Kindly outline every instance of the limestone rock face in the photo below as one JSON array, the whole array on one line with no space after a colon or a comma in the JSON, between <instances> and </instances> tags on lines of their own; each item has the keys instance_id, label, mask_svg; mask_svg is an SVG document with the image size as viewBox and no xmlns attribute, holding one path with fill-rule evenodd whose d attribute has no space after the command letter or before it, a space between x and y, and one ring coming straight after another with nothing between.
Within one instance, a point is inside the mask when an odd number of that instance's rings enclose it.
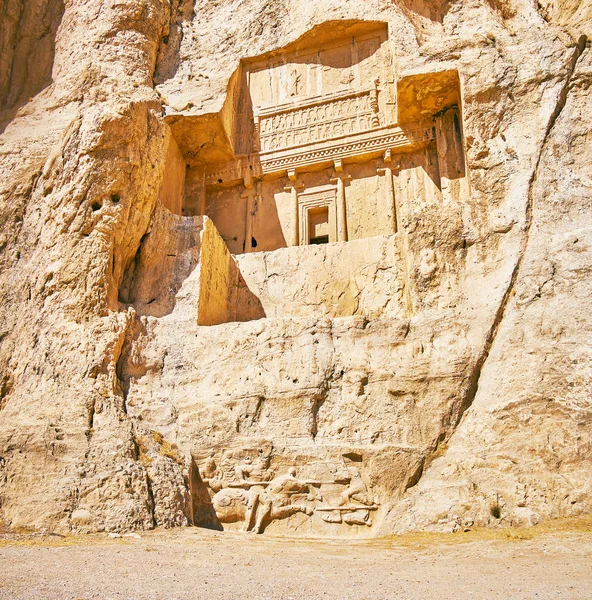
<instances>
[{"instance_id":1,"label":"limestone rock face","mask_svg":"<svg viewBox=\"0 0 592 600\"><path fill-rule=\"evenodd\" d=\"M498 330L481 373L474 401L449 443L445 455L435 460L418 485L390 516L397 531L426 527L457 528L468 522L492 523L497 520L528 525L555 515L569 515L590 510L591 479L589 458L591 422L590 403L590 299L587 278L591 240L587 216L591 208L590 167L582 147L590 137L589 105L592 65L588 51L579 59L565 94L565 104L554 122L542 148L539 164L532 184L529 233L516 274L513 292L498 323ZM491 515L499 505L500 513L496 518Z\"/></svg>"},{"instance_id":2,"label":"limestone rock face","mask_svg":"<svg viewBox=\"0 0 592 600\"><path fill-rule=\"evenodd\" d=\"M61 531L111 531L192 525L312 535L366 536L413 530L526 524L592 510L591 291L592 141L590 3L532 3L521 0L463 3L320 0L316 2L161 0L98 1L0 0L0 199L0 516L6 525Z\"/></svg>"}]
</instances>

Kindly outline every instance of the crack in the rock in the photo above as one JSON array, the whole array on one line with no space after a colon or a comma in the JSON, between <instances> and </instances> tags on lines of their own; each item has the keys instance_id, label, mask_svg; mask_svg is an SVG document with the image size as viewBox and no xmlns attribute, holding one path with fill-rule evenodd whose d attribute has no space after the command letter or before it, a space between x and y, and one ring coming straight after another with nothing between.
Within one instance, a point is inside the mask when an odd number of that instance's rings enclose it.
<instances>
[{"instance_id":1,"label":"crack in the rock","mask_svg":"<svg viewBox=\"0 0 592 600\"><path fill-rule=\"evenodd\" d=\"M457 429L465 413L472 405L478 391L480 377L506 312L507 307L515 289L516 284L529 243L534 201L533 194L533 187L537 177L541 160L552 130L566 103L571 82L579 59L583 53L586 46L587 38L582 35L575 48L568 67L568 72L561 90L555 107L549 119L536 161L529 180L527 198L525 226L519 254L507 287L497 311L492 325L486 337L482 352L475 364L469 379L469 383L465 397L459 407L456 415L451 415L451 421L449 427L450 435L438 440L431 455L437 452L441 442L447 443ZM429 455L425 461L429 465Z\"/></svg>"},{"instance_id":2,"label":"crack in the rock","mask_svg":"<svg viewBox=\"0 0 592 600\"><path fill-rule=\"evenodd\" d=\"M149 474L147 468L145 471L146 476L146 480L148 500L148 506L152 520L152 524L153 528L157 527L156 509L156 505L153 488L152 487L152 481Z\"/></svg>"},{"instance_id":3,"label":"crack in the rock","mask_svg":"<svg viewBox=\"0 0 592 600\"><path fill-rule=\"evenodd\" d=\"M323 386L319 391L317 395L313 398L311 409L311 424L310 433L312 441L315 441L318 434L319 424L319 416L318 414L321 408L327 399L328 395L329 387L326 379Z\"/></svg>"},{"instance_id":4,"label":"crack in the rock","mask_svg":"<svg viewBox=\"0 0 592 600\"><path fill-rule=\"evenodd\" d=\"M152 487L152 480L146 465L141 465L144 471L147 495L146 496L146 501L151 521L152 527L157 528L156 509L156 505L153 488ZM140 464L140 445L138 442L138 437L135 425L133 422L130 431L131 437L131 441L134 447L135 459L138 464Z\"/></svg>"}]
</instances>

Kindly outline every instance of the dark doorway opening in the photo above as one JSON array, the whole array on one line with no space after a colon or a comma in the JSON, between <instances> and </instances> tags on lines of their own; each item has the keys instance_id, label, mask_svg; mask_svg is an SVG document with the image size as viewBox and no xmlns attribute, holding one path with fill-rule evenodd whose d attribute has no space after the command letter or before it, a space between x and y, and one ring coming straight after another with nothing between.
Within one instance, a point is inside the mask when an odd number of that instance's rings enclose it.
<instances>
[{"instance_id":1,"label":"dark doorway opening","mask_svg":"<svg viewBox=\"0 0 592 600\"><path fill-rule=\"evenodd\" d=\"M311 208L308 212L308 222L309 244L324 244L329 243L329 211L328 206L322 206L320 207Z\"/></svg>"},{"instance_id":2,"label":"dark doorway opening","mask_svg":"<svg viewBox=\"0 0 592 600\"><path fill-rule=\"evenodd\" d=\"M328 244L329 242L329 237L330 236L326 235L325 236L321 236L313 238L311 238L310 243L311 245Z\"/></svg>"}]
</instances>

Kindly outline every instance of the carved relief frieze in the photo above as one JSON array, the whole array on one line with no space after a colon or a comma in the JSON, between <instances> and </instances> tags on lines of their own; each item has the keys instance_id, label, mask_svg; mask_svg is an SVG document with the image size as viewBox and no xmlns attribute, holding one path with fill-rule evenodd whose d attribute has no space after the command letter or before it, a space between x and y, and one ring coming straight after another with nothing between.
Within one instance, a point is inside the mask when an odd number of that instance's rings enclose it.
<instances>
[{"instance_id":1,"label":"carved relief frieze","mask_svg":"<svg viewBox=\"0 0 592 600\"><path fill-rule=\"evenodd\" d=\"M401 129L397 127L387 127L349 136L345 139L330 140L329 142L314 143L303 149L298 148L285 151L262 153L260 157L260 166L262 174L278 172L292 168L302 168L325 162L354 157L360 155L383 152L388 149L403 151L421 146L435 140L435 132L432 126Z\"/></svg>"},{"instance_id":2,"label":"carved relief frieze","mask_svg":"<svg viewBox=\"0 0 592 600\"><path fill-rule=\"evenodd\" d=\"M280 149L299 146L361 132L380 126L381 122L378 100L378 85L371 89L318 98L295 106L281 106L266 110L262 109L254 118L259 121L257 131L260 142L257 149L263 153Z\"/></svg>"},{"instance_id":3,"label":"carved relief frieze","mask_svg":"<svg viewBox=\"0 0 592 600\"><path fill-rule=\"evenodd\" d=\"M282 467L276 470L272 466L272 455L252 449L237 451L211 452L199 466L201 481L208 491L209 500L217 521L222 524L239 523L244 531L262 533L271 522L288 518L300 513L304 519L315 519L331 525L341 523L366 527L372 526L371 513L379 509L380 502L363 476L362 467L357 464L347 464L344 460L323 462L318 460L306 465Z\"/></svg>"}]
</instances>

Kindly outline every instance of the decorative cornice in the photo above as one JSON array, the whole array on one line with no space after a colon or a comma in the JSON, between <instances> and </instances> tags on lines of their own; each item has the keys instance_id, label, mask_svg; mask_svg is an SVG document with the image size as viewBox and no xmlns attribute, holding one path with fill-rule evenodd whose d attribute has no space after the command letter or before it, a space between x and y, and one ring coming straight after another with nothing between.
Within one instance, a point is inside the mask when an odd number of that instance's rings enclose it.
<instances>
[{"instance_id":1,"label":"decorative cornice","mask_svg":"<svg viewBox=\"0 0 592 600\"><path fill-rule=\"evenodd\" d=\"M206 173L206 185L227 184L241 180L248 165L253 166L253 176L257 178L270 174L280 174L289 171L303 170L326 163L358 157L377 155L389 150L402 152L412 148L427 144L436 139L432 125L417 126L407 126L404 130L395 126L388 126L320 142L274 151L264 152L248 157L238 157L236 161L221 165L216 169Z\"/></svg>"},{"instance_id":2,"label":"decorative cornice","mask_svg":"<svg viewBox=\"0 0 592 600\"><path fill-rule=\"evenodd\" d=\"M298 148L292 148L287 151L281 151L258 154L260 164L261 174L266 174L289 169L297 169L317 164L350 158L376 152L383 152L389 149L395 150L431 142L436 137L431 126L402 131L399 127L383 128L349 136L344 139L333 140Z\"/></svg>"}]
</instances>

